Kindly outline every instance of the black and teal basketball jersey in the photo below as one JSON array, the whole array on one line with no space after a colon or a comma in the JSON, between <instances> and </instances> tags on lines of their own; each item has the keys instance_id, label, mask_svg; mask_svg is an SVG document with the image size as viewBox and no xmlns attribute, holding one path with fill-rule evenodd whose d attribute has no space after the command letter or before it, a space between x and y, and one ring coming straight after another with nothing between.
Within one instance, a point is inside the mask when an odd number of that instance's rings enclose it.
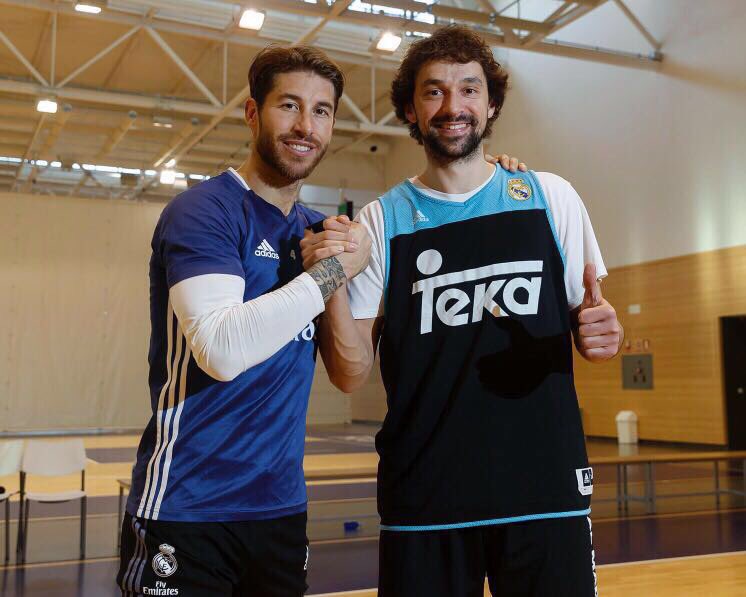
<instances>
[{"instance_id":1,"label":"black and teal basketball jersey","mask_svg":"<svg viewBox=\"0 0 746 597\"><path fill-rule=\"evenodd\" d=\"M564 281L564 258L540 184L533 173L508 173L498 168L488 185L463 203L433 199L406 180L381 198L387 247L384 304L385 321L380 346L382 376L387 394L388 412L375 443L380 456L378 498L383 530L399 531L444 529L588 514L592 483L573 379L571 327Z\"/></svg>"}]
</instances>

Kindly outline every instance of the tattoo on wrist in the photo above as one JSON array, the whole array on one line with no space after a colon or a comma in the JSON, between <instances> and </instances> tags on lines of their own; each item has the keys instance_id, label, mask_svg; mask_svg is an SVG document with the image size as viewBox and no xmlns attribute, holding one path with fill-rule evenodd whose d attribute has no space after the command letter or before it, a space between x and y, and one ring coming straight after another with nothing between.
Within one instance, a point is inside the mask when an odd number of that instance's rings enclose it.
<instances>
[{"instance_id":1,"label":"tattoo on wrist","mask_svg":"<svg viewBox=\"0 0 746 597\"><path fill-rule=\"evenodd\" d=\"M324 302L328 301L336 290L345 282L346 278L343 268L339 261L336 257L329 257L318 262L309 268L307 272L315 281L321 291Z\"/></svg>"}]
</instances>

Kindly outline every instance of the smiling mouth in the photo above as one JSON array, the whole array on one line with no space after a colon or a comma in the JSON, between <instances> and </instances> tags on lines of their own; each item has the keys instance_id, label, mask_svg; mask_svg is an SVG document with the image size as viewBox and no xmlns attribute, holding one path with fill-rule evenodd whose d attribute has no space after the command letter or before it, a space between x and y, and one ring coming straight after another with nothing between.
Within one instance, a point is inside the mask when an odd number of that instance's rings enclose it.
<instances>
[{"instance_id":1,"label":"smiling mouth","mask_svg":"<svg viewBox=\"0 0 746 597\"><path fill-rule=\"evenodd\" d=\"M305 143L290 141L284 141L283 143L290 149L295 153L302 155L306 154L310 154L313 150L315 146Z\"/></svg>"},{"instance_id":2,"label":"smiling mouth","mask_svg":"<svg viewBox=\"0 0 746 597\"><path fill-rule=\"evenodd\" d=\"M436 125L437 128L444 130L451 130L456 131L465 129L471 125L468 123L445 123L443 124Z\"/></svg>"}]
</instances>

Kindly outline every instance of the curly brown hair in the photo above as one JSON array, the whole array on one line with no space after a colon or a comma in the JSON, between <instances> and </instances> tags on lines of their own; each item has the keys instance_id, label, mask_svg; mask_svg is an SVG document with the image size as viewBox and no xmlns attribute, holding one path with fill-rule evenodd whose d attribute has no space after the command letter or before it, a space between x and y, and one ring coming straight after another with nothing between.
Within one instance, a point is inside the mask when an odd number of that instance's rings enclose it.
<instances>
[{"instance_id":1,"label":"curly brown hair","mask_svg":"<svg viewBox=\"0 0 746 597\"><path fill-rule=\"evenodd\" d=\"M275 76L279 74L302 71L314 73L330 81L335 90L334 110L336 114L339 100L343 92L345 80L341 69L322 51L314 47L302 45L289 47L276 44L272 44L263 49L256 55L249 68L248 77L251 95L260 109L267 95L273 90Z\"/></svg>"},{"instance_id":2,"label":"curly brown hair","mask_svg":"<svg viewBox=\"0 0 746 597\"><path fill-rule=\"evenodd\" d=\"M435 61L464 64L477 61L482 67L486 77L490 105L495 108L494 114L487 121L484 133L485 138L490 135L493 122L497 119L504 102L508 79L508 75L494 58L491 49L478 34L466 27L458 25L451 25L439 29L429 37L416 41L410 45L392 83L390 96L396 115L404 124L408 124L411 136L421 144L422 136L417 123L410 123L406 116L406 108L413 103L416 78L421 67L427 63Z\"/></svg>"}]
</instances>

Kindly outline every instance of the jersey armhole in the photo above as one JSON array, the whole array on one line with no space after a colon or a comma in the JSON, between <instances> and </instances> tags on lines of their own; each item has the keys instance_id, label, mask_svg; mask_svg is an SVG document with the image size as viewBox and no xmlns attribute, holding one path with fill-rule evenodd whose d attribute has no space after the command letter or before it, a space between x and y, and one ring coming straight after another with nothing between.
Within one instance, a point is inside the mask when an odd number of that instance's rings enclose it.
<instances>
[{"instance_id":1,"label":"jersey armhole","mask_svg":"<svg viewBox=\"0 0 746 597\"><path fill-rule=\"evenodd\" d=\"M390 268L390 242L388 232L391 228L390 223L391 215L386 207L386 204L381 197L379 201L381 208L383 224L382 238L383 248L385 252L384 275L383 286L382 290L383 296L383 315L385 318L388 308L388 287Z\"/></svg>"},{"instance_id":2,"label":"jersey armhole","mask_svg":"<svg viewBox=\"0 0 746 597\"><path fill-rule=\"evenodd\" d=\"M540 182L534 171L527 171L532 180L537 193L537 195L542 204L556 244L562 260L563 266L566 270L566 256L558 236L554 219L549 203L546 199Z\"/></svg>"}]
</instances>

